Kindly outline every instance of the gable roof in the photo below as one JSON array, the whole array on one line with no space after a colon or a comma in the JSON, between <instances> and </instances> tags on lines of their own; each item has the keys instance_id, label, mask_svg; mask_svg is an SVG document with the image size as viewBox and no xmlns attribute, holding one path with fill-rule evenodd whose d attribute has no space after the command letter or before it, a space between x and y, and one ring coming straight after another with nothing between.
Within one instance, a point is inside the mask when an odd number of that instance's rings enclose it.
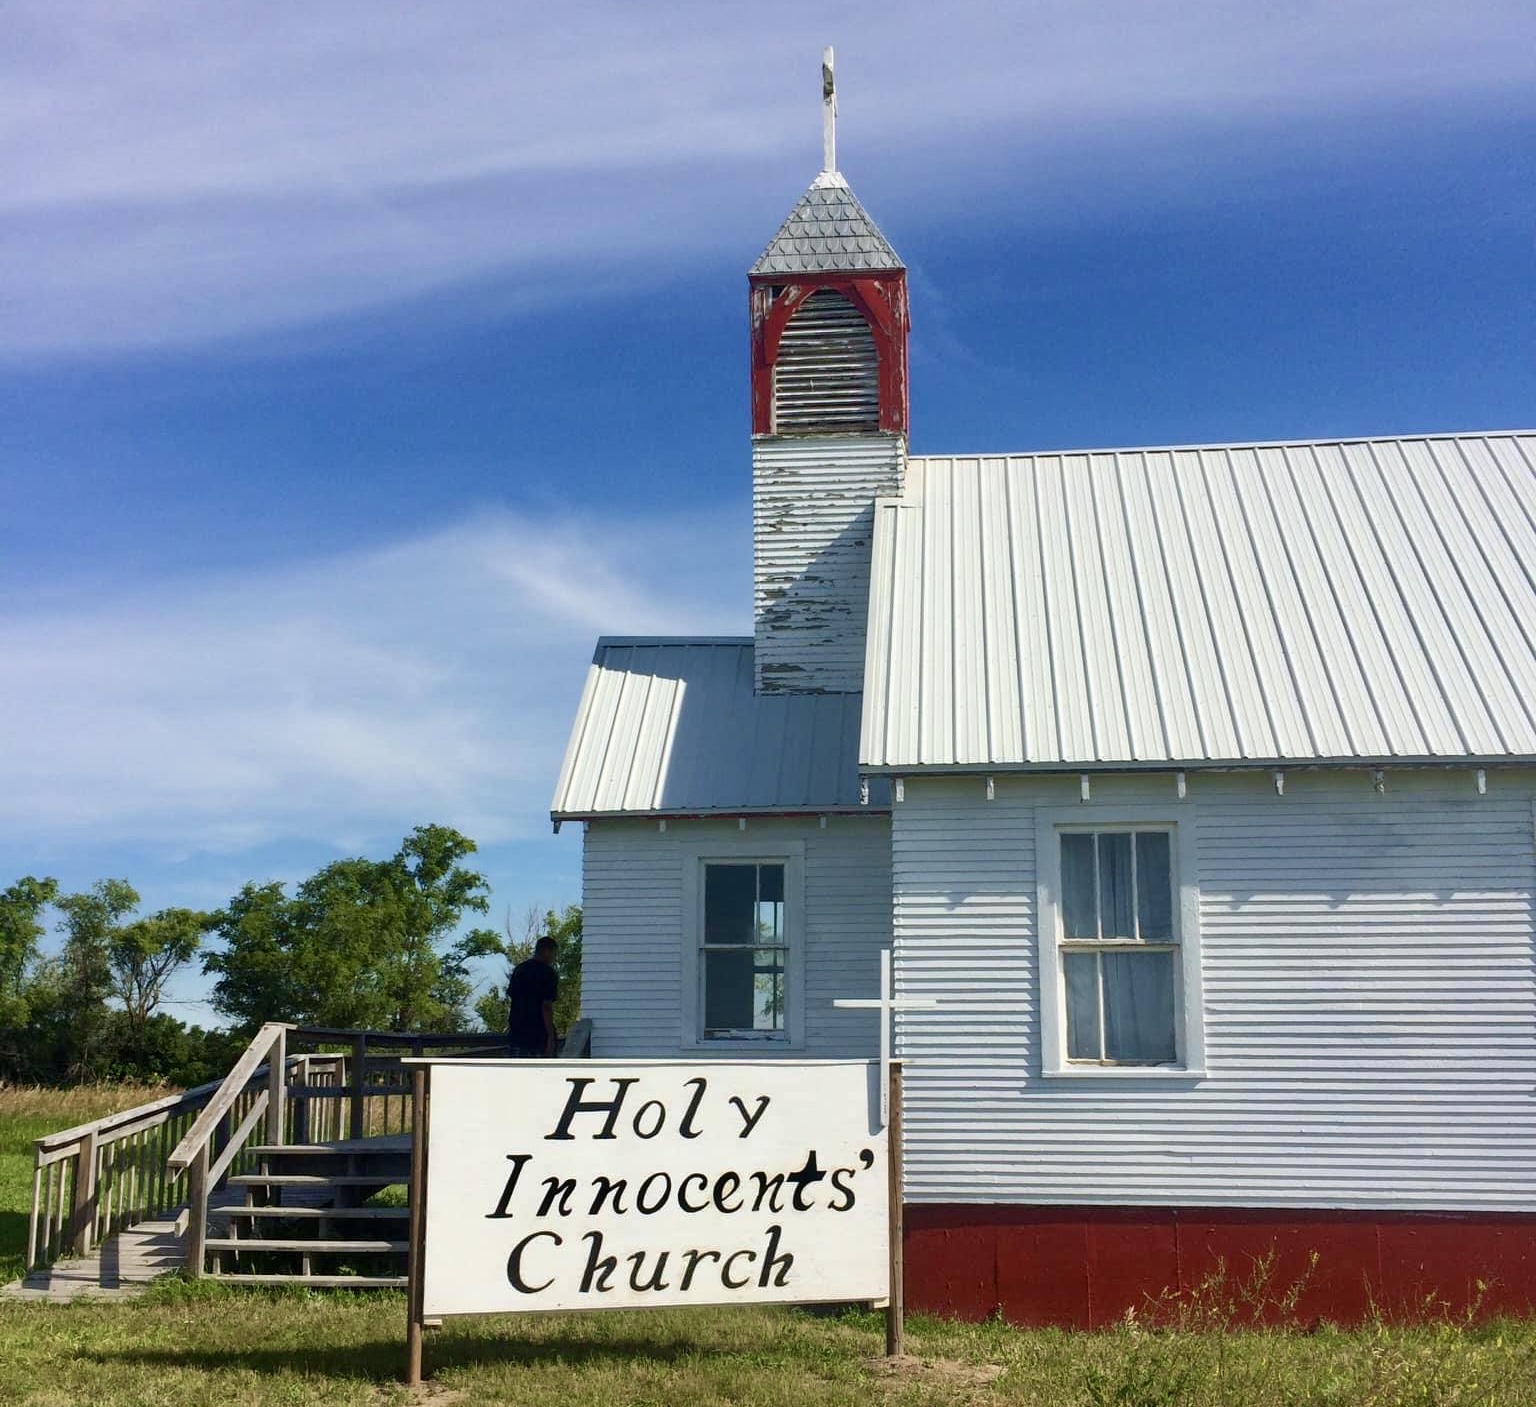
<instances>
[{"instance_id":1,"label":"gable roof","mask_svg":"<svg viewBox=\"0 0 1536 1407\"><path fill-rule=\"evenodd\" d=\"M909 460L903 495L877 505L860 763L872 770L1445 761L1536 759L1536 433L1497 434Z\"/></svg>"},{"instance_id":2,"label":"gable roof","mask_svg":"<svg viewBox=\"0 0 1536 1407\"><path fill-rule=\"evenodd\" d=\"M809 812L861 809L857 759L860 694L755 696L752 639L612 639L598 641L550 811L555 820L614 815ZM885 806L882 784L875 808Z\"/></svg>"},{"instance_id":3,"label":"gable roof","mask_svg":"<svg viewBox=\"0 0 1536 1407\"><path fill-rule=\"evenodd\" d=\"M802 196L763 253L749 271L749 275L788 274L806 272L896 270L905 266L839 174L823 172Z\"/></svg>"}]
</instances>

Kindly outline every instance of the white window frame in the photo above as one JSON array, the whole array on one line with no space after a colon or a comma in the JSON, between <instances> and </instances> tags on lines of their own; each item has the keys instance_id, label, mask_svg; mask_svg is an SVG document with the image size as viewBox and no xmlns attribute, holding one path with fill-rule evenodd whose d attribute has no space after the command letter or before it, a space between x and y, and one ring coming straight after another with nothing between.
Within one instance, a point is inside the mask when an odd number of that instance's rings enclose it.
<instances>
[{"instance_id":1,"label":"white window frame","mask_svg":"<svg viewBox=\"0 0 1536 1407\"><path fill-rule=\"evenodd\" d=\"M1205 1077L1206 1073L1195 828L1191 818L1156 807L1083 804L1073 807L1038 809L1036 817L1037 921L1042 1073L1045 1078L1132 1080ZM1110 1064L1067 1060L1066 994L1062 956L1061 834L1068 832L1100 832L1163 831L1170 835L1170 866L1175 889L1173 908L1176 948L1180 957L1174 989L1175 1061L1170 1064Z\"/></svg>"},{"instance_id":2,"label":"white window frame","mask_svg":"<svg viewBox=\"0 0 1536 1407\"><path fill-rule=\"evenodd\" d=\"M682 1018L680 1045L682 1049L764 1055L804 1048L805 924L804 875L804 841L776 841L744 836L691 843L682 852L682 941L681 964ZM704 870L709 863L742 864L782 864L785 869L785 1021L783 1034L705 1038L703 1034L703 1002Z\"/></svg>"}]
</instances>

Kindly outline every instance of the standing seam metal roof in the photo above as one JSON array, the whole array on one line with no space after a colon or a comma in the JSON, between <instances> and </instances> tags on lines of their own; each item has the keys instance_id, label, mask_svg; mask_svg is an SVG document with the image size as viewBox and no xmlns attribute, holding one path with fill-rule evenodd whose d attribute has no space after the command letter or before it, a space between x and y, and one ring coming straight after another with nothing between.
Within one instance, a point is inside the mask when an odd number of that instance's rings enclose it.
<instances>
[{"instance_id":1,"label":"standing seam metal roof","mask_svg":"<svg viewBox=\"0 0 1536 1407\"><path fill-rule=\"evenodd\" d=\"M749 639L601 639L594 655L551 808L556 820L611 815L662 815L828 811L861 807L857 758L860 694L754 695L753 642ZM872 798L877 810L884 804L883 784Z\"/></svg>"},{"instance_id":2,"label":"standing seam metal roof","mask_svg":"<svg viewBox=\"0 0 1536 1407\"><path fill-rule=\"evenodd\" d=\"M1536 757L1536 434L1513 432L1339 442L1120 450L999 457L910 459L903 495L877 506L860 764L871 769L1407 760L1524 760Z\"/></svg>"},{"instance_id":3,"label":"standing seam metal roof","mask_svg":"<svg viewBox=\"0 0 1536 1407\"><path fill-rule=\"evenodd\" d=\"M806 191L750 271L751 275L811 272L895 270L905 266L839 174L823 173Z\"/></svg>"}]
</instances>

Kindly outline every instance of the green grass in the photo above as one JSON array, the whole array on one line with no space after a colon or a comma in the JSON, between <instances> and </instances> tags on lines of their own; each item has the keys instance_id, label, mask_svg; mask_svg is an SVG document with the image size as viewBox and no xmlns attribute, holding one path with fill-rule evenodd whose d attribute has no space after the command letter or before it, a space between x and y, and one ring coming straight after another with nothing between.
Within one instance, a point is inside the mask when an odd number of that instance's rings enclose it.
<instances>
[{"instance_id":1,"label":"green grass","mask_svg":"<svg viewBox=\"0 0 1536 1407\"><path fill-rule=\"evenodd\" d=\"M909 1324L909 1351L921 1361L890 1373L877 1361L883 1335L878 1315L821 1316L773 1308L452 1319L426 1338L430 1390L417 1399L397 1384L404 1359L404 1306L401 1294L256 1291L171 1280L135 1301L60 1306L0 1302L0 1402L39 1407L201 1407L205 1404L525 1404L536 1407L661 1407L924 1407L925 1403L1017 1404L1021 1407L1532 1407L1536 1402L1536 1324L1385 1326L1297 1333L1230 1329L1241 1303L1215 1286L1173 1332L1130 1322L1103 1334L1016 1330L1000 1323L959 1325L915 1317ZM0 1094L0 1210L24 1220L30 1185L29 1141L36 1133L116 1106L122 1094L97 1095L90 1114L67 1108L57 1120L13 1091ZM21 1244L7 1238L0 1248L16 1264ZM26 1149L24 1178L9 1166Z\"/></svg>"},{"instance_id":2,"label":"green grass","mask_svg":"<svg viewBox=\"0 0 1536 1407\"><path fill-rule=\"evenodd\" d=\"M1527 1325L1297 1334L1156 1334L1128 1328L1097 1334L1015 1330L998 1324L963 1326L916 1318L909 1327L909 1348L923 1363L890 1375L872 1361L882 1345L879 1316L817 1317L793 1310L735 1309L456 1319L428 1335L425 1360L437 1400L462 1404L525 1404L529 1407L701 1407L722 1402L754 1407L869 1407L873 1404L989 1403L1055 1407L1528 1407L1536 1398L1536 1331ZM128 1303L66 1306L0 1305L0 1402L46 1407L89 1402L94 1407L201 1407L204 1403L381 1404L413 1401L396 1380L403 1365L404 1311L400 1294L275 1293L173 1284Z\"/></svg>"}]
</instances>

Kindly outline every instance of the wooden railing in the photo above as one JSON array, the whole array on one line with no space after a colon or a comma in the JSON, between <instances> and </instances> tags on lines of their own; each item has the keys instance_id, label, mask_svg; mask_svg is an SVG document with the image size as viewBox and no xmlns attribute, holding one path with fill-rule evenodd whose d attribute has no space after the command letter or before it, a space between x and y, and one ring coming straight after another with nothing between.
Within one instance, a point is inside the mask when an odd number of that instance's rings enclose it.
<instances>
[{"instance_id":1,"label":"wooden railing","mask_svg":"<svg viewBox=\"0 0 1536 1407\"><path fill-rule=\"evenodd\" d=\"M424 1034L267 1024L261 1028L224 1079L36 1140L26 1268L47 1265L65 1255L82 1256L123 1227L185 1210L187 1271L200 1276L210 1199L229 1176L249 1169L253 1148L265 1144L299 1145L407 1133L411 1130L410 1074L402 1060L436 1054L464 1057L506 1055L505 1041L485 1032ZM564 1059L590 1056L591 1021L574 1022L560 1050Z\"/></svg>"},{"instance_id":2,"label":"wooden railing","mask_svg":"<svg viewBox=\"0 0 1536 1407\"><path fill-rule=\"evenodd\" d=\"M125 1225L168 1213L186 1200L183 1177L167 1169L167 1151L179 1140L220 1086L210 1083L35 1140L34 1179L27 1245L27 1268L48 1264L66 1254L81 1255Z\"/></svg>"},{"instance_id":3,"label":"wooden railing","mask_svg":"<svg viewBox=\"0 0 1536 1407\"><path fill-rule=\"evenodd\" d=\"M487 1032L420 1034L317 1027L294 1027L290 1039L328 1048L308 1057L309 1062L292 1081L286 1093L298 1113L294 1142L301 1143L405 1133L410 1131L410 1076L402 1061L436 1053L461 1057L500 1057L506 1055L506 1040Z\"/></svg>"}]
</instances>

